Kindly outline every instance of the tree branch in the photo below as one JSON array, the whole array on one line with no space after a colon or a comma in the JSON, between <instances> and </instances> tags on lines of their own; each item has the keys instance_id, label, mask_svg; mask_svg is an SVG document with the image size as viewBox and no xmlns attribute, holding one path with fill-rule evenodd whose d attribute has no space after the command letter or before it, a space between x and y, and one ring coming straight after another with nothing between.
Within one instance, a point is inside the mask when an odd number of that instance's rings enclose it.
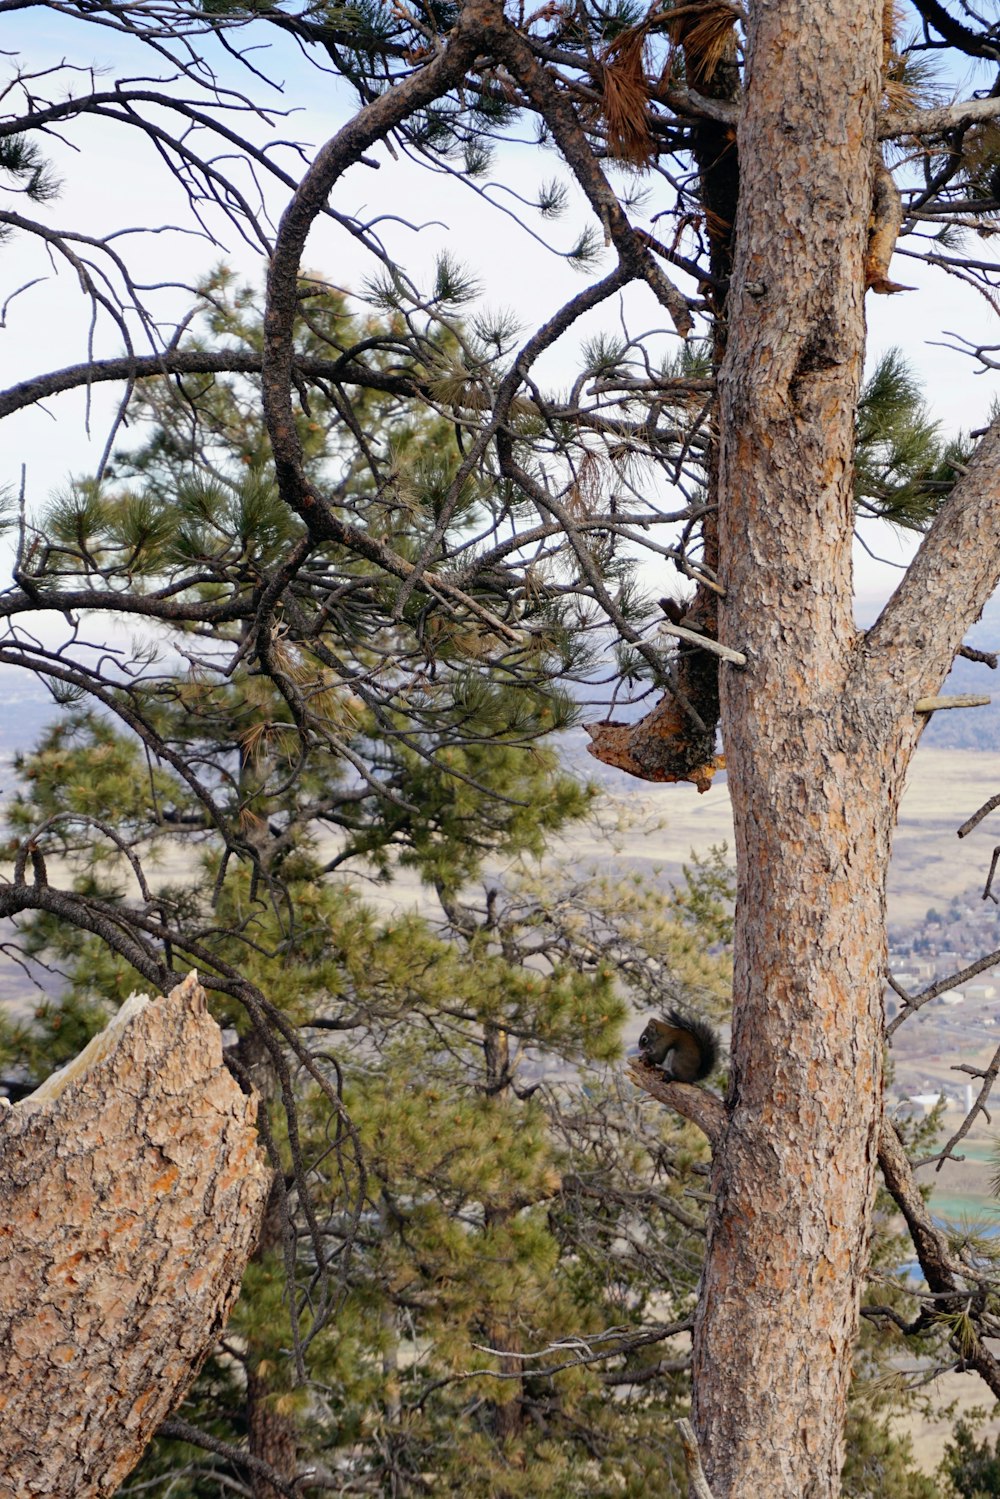
<instances>
[{"instance_id":1,"label":"tree branch","mask_svg":"<svg viewBox=\"0 0 1000 1499\"><path fill-rule=\"evenodd\" d=\"M292 401L294 358L293 331L298 305L298 281L302 254L310 228L322 211L337 180L367 149L387 136L414 112L436 100L459 82L479 51L488 50L488 37L502 25L502 15L493 0L471 0L463 9L451 38L433 61L370 102L320 150L283 214L276 237L267 280L262 379L264 413L273 452L279 491L287 504L302 517L314 535L342 541L328 504L320 498L304 473L302 447L295 423Z\"/></svg>"},{"instance_id":2,"label":"tree branch","mask_svg":"<svg viewBox=\"0 0 1000 1499\"><path fill-rule=\"evenodd\" d=\"M925 139L929 136L938 136L976 124L995 120L1000 114L1000 97L964 100L937 107L911 111L905 114L891 113L880 117L876 131L881 140L892 140L907 136L916 136Z\"/></svg>"},{"instance_id":3,"label":"tree branch","mask_svg":"<svg viewBox=\"0 0 1000 1499\"><path fill-rule=\"evenodd\" d=\"M945 1306L967 1308L969 1293L958 1278L966 1272L956 1270L950 1255L945 1235L936 1226L915 1184L910 1166L895 1127L887 1120L883 1122L879 1145L879 1163L886 1186L904 1217L926 1282L932 1294L945 1297ZM966 1320L961 1331L954 1334L951 1340L966 1366L978 1372L993 1394L1000 1399L1000 1366L977 1332L970 1333L970 1323ZM927 1312L923 1319L928 1326L935 1320L933 1312Z\"/></svg>"},{"instance_id":4,"label":"tree branch","mask_svg":"<svg viewBox=\"0 0 1000 1499\"><path fill-rule=\"evenodd\" d=\"M662 1071L637 1060L629 1060L626 1072L635 1085L697 1126L705 1134L714 1150L720 1144L728 1124L728 1113L723 1100L703 1087L666 1080Z\"/></svg>"},{"instance_id":5,"label":"tree branch","mask_svg":"<svg viewBox=\"0 0 1000 1499\"><path fill-rule=\"evenodd\" d=\"M854 686L858 703L866 693L870 703L891 689L893 716L906 712L907 699L916 700L937 689L948 671L966 633L1000 580L1000 419L989 428L966 471L933 522L899 586L864 639Z\"/></svg>"}]
</instances>

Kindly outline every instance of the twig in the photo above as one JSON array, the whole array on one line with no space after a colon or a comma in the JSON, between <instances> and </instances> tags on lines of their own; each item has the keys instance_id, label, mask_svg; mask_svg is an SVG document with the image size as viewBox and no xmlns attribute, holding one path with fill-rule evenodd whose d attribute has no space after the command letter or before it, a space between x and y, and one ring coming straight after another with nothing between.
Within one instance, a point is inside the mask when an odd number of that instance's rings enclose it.
<instances>
[{"instance_id":1,"label":"twig","mask_svg":"<svg viewBox=\"0 0 1000 1499\"><path fill-rule=\"evenodd\" d=\"M964 838L991 812L1000 804L1000 793L992 797L958 829L957 834L958 838Z\"/></svg>"},{"instance_id":2,"label":"twig","mask_svg":"<svg viewBox=\"0 0 1000 1499\"><path fill-rule=\"evenodd\" d=\"M992 670L996 670L1000 661L997 653L983 651L967 645L962 645L956 654L961 657L981 664L985 664Z\"/></svg>"},{"instance_id":3,"label":"twig","mask_svg":"<svg viewBox=\"0 0 1000 1499\"><path fill-rule=\"evenodd\" d=\"M703 634L679 625L664 622L659 625L660 631L693 644L739 667L745 667L748 663L748 657L744 653L734 650Z\"/></svg>"},{"instance_id":4,"label":"twig","mask_svg":"<svg viewBox=\"0 0 1000 1499\"><path fill-rule=\"evenodd\" d=\"M713 1499L703 1468L696 1436L690 1421L686 1418L678 1418L675 1423L681 1440L690 1488L696 1499Z\"/></svg>"},{"instance_id":5,"label":"twig","mask_svg":"<svg viewBox=\"0 0 1000 1499\"><path fill-rule=\"evenodd\" d=\"M889 982L894 989L905 1001L906 1006L885 1029L887 1038L891 1036L907 1016L953 987L959 987L986 970L1000 963L1000 949L977 960L963 969L936 981L918 994L913 996L907 995L889 976Z\"/></svg>"},{"instance_id":6,"label":"twig","mask_svg":"<svg viewBox=\"0 0 1000 1499\"><path fill-rule=\"evenodd\" d=\"M992 892L992 887L998 861L1000 857L1000 847L994 847L990 868L982 897L984 900L988 898L992 899L998 905L997 897Z\"/></svg>"},{"instance_id":7,"label":"twig","mask_svg":"<svg viewBox=\"0 0 1000 1499\"><path fill-rule=\"evenodd\" d=\"M914 711L923 714L928 714L938 711L988 705L992 702L990 695L958 695L951 696L925 697L917 700L914 706Z\"/></svg>"},{"instance_id":8,"label":"twig","mask_svg":"<svg viewBox=\"0 0 1000 1499\"><path fill-rule=\"evenodd\" d=\"M938 1173L956 1145L965 1137L977 1116L982 1112L988 1124L991 1120L986 1104L995 1081L1000 1071L1000 1047L998 1047L987 1069L983 1071L963 1065L952 1069L966 1072L982 1079L982 1086L978 1095L959 1128L943 1148L935 1169Z\"/></svg>"}]
</instances>

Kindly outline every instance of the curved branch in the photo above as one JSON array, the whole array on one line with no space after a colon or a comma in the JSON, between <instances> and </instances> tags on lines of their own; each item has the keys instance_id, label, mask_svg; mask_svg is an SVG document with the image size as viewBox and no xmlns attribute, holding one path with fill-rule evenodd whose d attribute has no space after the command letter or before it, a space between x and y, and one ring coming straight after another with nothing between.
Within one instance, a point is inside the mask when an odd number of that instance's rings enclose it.
<instances>
[{"instance_id":1,"label":"curved branch","mask_svg":"<svg viewBox=\"0 0 1000 1499\"><path fill-rule=\"evenodd\" d=\"M469 0L445 49L428 65L374 99L321 149L283 214L277 233L267 279L262 378L264 415L273 451L279 493L316 536L343 541L329 506L322 501L304 474L302 445L295 424L292 402L294 356L293 331L298 305L298 280L305 241L339 177L371 146L384 139L410 116L440 97L460 81L480 50L489 50L489 34L496 31L501 15L493 0Z\"/></svg>"},{"instance_id":2,"label":"curved branch","mask_svg":"<svg viewBox=\"0 0 1000 1499\"><path fill-rule=\"evenodd\" d=\"M944 1305L954 1310L957 1301L964 1310L970 1295L958 1278L966 1273L955 1268L949 1252L946 1237L934 1222L914 1182L909 1162L894 1126L885 1119L880 1134L878 1160L886 1186L904 1217L927 1285L933 1295L945 1298ZM1000 1399L1000 1364L977 1333L970 1336L967 1321L951 1340L966 1366L978 1372L993 1394ZM931 1325L935 1319L933 1311L924 1316L925 1325Z\"/></svg>"},{"instance_id":3,"label":"curved branch","mask_svg":"<svg viewBox=\"0 0 1000 1499\"><path fill-rule=\"evenodd\" d=\"M670 315L679 334L685 338L694 326L687 299L666 277L655 260L643 236L633 229L594 154L572 108L559 92L551 78L537 61L530 46L511 24L506 31L499 52L545 122L618 253L622 265L647 283Z\"/></svg>"},{"instance_id":4,"label":"curved branch","mask_svg":"<svg viewBox=\"0 0 1000 1499\"><path fill-rule=\"evenodd\" d=\"M913 0L914 7L926 23L934 28L947 43L969 56L986 58L994 60L1000 59L1000 49L996 42L991 42L984 36L967 27L952 16L939 0Z\"/></svg>"},{"instance_id":5,"label":"curved branch","mask_svg":"<svg viewBox=\"0 0 1000 1499\"><path fill-rule=\"evenodd\" d=\"M706 1135L713 1150L719 1147L728 1125L728 1113L724 1101L715 1094L700 1086L665 1080L662 1070L632 1059L627 1066L628 1075L635 1085L697 1126Z\"/></svg>"}]
</instances>

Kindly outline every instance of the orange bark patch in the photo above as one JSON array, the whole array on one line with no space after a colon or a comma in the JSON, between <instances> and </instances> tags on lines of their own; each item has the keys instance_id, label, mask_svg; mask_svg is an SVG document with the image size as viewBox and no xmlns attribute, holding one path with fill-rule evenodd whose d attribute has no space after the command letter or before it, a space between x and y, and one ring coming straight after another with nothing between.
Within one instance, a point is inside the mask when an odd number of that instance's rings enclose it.
<instances>
[{"instance_id":1,"label":"orange bark patch","mask_svg":"<svg viewBox=\"0 0 1000 1499\"><path fill-rule=\"evenodd\" d=\"M156 1393L154 1389L148 1389L146 1392L138 1397L133 1404L132 1409L132 1415L139 1417Z\"/></svg>"},{"instance_id":2,"label":"orange bark patch","mask_svg":"<svg viewBox=\"0 0 1000 1499\"><path fill-rule=\"evenodd\" d=\"M660 783L691 782L701 792L707 791L717 770L724 767L724 759L714 754L714 728L709 732L697 731L670 696L662 699L647 716L635 724L608 721L584 726L592 739L587 751L603 763L611 765L634 777Z\"/></svg>"},{"instance_id":3,"label":"orange bark patch","mask_svg":"<svg viewBox=\"0 0 1000 1499\"><path fill-rule=\"evenodd\" d=\"M160 1195L170 1190L179 1177L179 1171L176 1166L172 1166L150 1183L150 1190L153 1194Z\"/></svg>"}]
</instances>

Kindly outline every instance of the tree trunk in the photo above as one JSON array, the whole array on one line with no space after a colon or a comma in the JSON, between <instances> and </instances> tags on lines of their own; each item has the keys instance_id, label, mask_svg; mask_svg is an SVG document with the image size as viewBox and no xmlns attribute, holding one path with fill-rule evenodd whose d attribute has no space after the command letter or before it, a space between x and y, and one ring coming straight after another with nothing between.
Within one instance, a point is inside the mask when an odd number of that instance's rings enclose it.
<instances>
[{"instance_id":1,"label":"tree trunk","mask_svg":"<svg viewBox=\"0 0 1000 1499\"><path fill-rule=\"evenodd\" d=\"M864 270L880 80L882 6L843 0L790 0L753 6L739 147L741 181L727 351L720 378L720 637L749 658L746 671L722 668L722 721L734 814L738 871L732 1062L727 1123L714 1159L715 1201L694 1346L695 1421L714 1499L831 1499L840 1492L843 1423L867 1248L881 1118L886 876L899 795L921 724L914 704L941 683L962 637L997 581L998 433L994 424L879 621L864 637L852 621L852 439L864 348Z\"/></svg>"},{"instance_id":2,"label":"tree trunk","mask_svg":"<svg viewBox=\"0 0 1000 1499\"><path fill-rule=\"evenodd\" d=\"M852 438L864 348L864 262L881 57L880 10L851 0L793 0L753 7L746 96L739 137L741 184L729 339L721 376L720 548L722 640L751 658L746 672L723 668L723 730L734 812L738 873L730 1123L714 1166L716 1201L695 1341L695 1419L714 1499L838 1495L844 1413L866 1256L881 1110L881 994L884 966L885 883L899 780L917 728L896 732L855 689L860 640L852 620Z\"/></svg>"},{"instance_id":3,"label":"tree trunk","mask_svg":"<svg viewBox=\"0 0 1000 1499\"><path fill-rule=\"evenodd\" d=\"M165 999L132 999L74 1062L0 1117L0 1186L4 1224L0 1241L0 1495L8 1499L61 1495L82 1499L111 1495L138 1461L154 1430L186 1390L229 1313L253 1245L271 1178L254 1129L257 1099L244 1096L223 1065L220 1030L207 1012L204 993L192 974Z\"/></svg>"},{"instance_id":4,"label":"tree trunk","mask_svg":"<svg viewBox=\"0 0 1000 1499\"><path fill-rule=\"evenodd\" d=\"M257 1364L250 1362L247 1367L247 1388L246 1401L249 1450L253 1456L268 1464L273 1471L291 1484L297 1475L298 1432L294 1420L279 1407L271 1382ZM251 1482L254 1499L281 1499L280 1491L260 1472L252 1472Z\"/></svg>"},{"instance_id":5,"label":"tree trunk","mask_svg":"<svg viewBox=\"0 0 1000 1499\"><path fill-rule=\"evenodd\" d=\"M510 1316L491 1318L486 1328L487 1340L497 1355L499 1371L510 1378L500 1384L496 1398L490 1402L492 1433L499 1444L520 1437L525 1424L523 1361L517 1357L522 1347L516 1331L516 1309ZM510 1098L512 1081L509 1033L498 1025L488 1024L484 1028L484 1054L486 1066L486 1089L488 1096ZM487 1200L484 1204L484 1223L487 1229L504 1225L516 1214L517 1209Z\"/></svg>"},{"instance_id":6,"label":"tree trunk","mask_svg":"<svg viewBox=\"0 0 1000 1499\"><path fill-rule=\"evenodd\" d=\"M279 1376L287 1372L274 1360L272 1327L246 1329L246 1420L249 1452L292 1487L298 1474L298 1432L295 1417L282 1403L282 1396L288 1396L287 1383ZM272 1056L256 1029L239 1039L239 1059L258 1094L261 1108L268 1111L281 1090ZM281 1251L287 1206L279 1178L275 1175L264 1209L252 1261L260 1263ZM281 1499L277 1487L259 1471L251 1471L249 1479L254 1499ZM272 851L265 825L260 834L259 849L265 869L270 866Z\"/></svg>"}]
</instances>

